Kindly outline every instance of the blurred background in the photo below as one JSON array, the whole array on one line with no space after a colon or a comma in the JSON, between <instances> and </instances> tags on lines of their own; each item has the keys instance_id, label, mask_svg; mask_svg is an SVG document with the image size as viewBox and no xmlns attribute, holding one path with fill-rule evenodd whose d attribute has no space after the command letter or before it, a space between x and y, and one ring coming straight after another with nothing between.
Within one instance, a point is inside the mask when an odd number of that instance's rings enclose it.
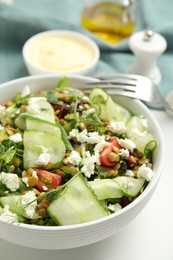
<instances>
[{"instance_id":1,"label":"blurred background","mask_svg":"<svg viewBox=\"0 0 173 260\"><path fill-rule=\"evenodd\" d=\"M48 30L56 29L78 31L88 36L96 42L100 49L101 55L98 66L97 67L93 74L120 72L126 73L129 69L129 67L133 61L134 57L129 49L128 42L128 38L122 39L122 41L110 44L86 28L86 24L81 25L81 15L86 2L82 0L76 0L72 1L68 0L32 0L28 1L22 0L0 0L0 83L10 80L28 75L22 57L22 48L26 40L37 33ZM162 0L157 0L153 1L149 0L135 0L135 23L134 32L149 29L161 34L167 40L168 46L167 51L158 60L158 64L162 73L162 81L159 86L163 94L166 95L172 87L170 83L173 79L173 22L172 16L173 4L173 0L168 0L165 2Z\"/></svg>"}]
</instances>

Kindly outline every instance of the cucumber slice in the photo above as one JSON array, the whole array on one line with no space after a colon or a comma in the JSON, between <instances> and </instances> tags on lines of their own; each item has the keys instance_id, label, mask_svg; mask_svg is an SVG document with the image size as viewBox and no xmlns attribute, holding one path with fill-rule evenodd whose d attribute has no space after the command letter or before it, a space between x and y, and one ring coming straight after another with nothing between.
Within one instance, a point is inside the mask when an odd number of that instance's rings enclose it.
<instances>
[{"instance_id":1,"label":"cucumber slice","mask_svg":"<svg viewBox=\"0 0 173 260\"><path fill-rule=\"evenodd\" d=\"M139 193L143 186L145 182L145 179L141 178L138 179L133 177L124 176L120 176L113 179L120 185L121 190L125 196L132 197L134 197Z\"/></svg>"},{"instance_id":2,"label":"cucumber slice","mask_svg":"<svg viewBox=\"0 0 173 260\"><path fill-rule=\"evenodd\" d=\"M24 113L20 114L20 115L16 117L15 122L14 120L16 127L17 127L22 130L25 130L26 128L26 117L31 115L27 113Z\"/></svg>"},{"instance_id":3,"label":"cucumber slice","mask_svg":"<svg viewBox=\"0 0 173 260\"><path fill-rule=\"evenodd\" d=\"M55 122L54 110L50 103L46 100L42 99L39 99L35 102L34 102L39 108L39 112L38 114L36 113L36 117L37 117L43 120L50 122L54 124ZM31 114L31 115L35 116L35 115ZM30 102L32 99L31 97L31 99Z\"/></svg>"},{"instance_id":4,"label":"cucumber slice","mask_svg":"<svg viewBox=\"0 0 173 260\"><path fill-rule=\"evenodd\" d=\"M157 143L153 136L143 124L142 121L144 119L139 116L132 116L128 121L126 124L126 129L127 127L126 133L127 137L132 140L136 144L136 148L141 152L145 154L154 151L157 145Z\"/></svg>"},{"instance_id":5,"label":"cucumber slice","mask_svg":"<svg viewBox=\"0 0 173 260\"><path fill-rule=\"evenodd\" d=\"M99 200L111 199L115 198L114 199L123 197L124 195L130 197L135 197L139 192L143 186L145 181L144 179L136 179L132 177L122 176L111 179L100 179L88 182L89 184L92 188Z\"/></svg>"},{"instance_id":6,"label":"cucumber slice","mask_svg":"<svg viewBox=\"0 0 173 260\"><path fill-rule=\"evenodd\" d=\"M77 174L68 182L65 188L58 198L52 202L48 208L48 213L57 224L62 225L70 225L83 223L98 219L107 216L108 214L107 210L103 207L81 174Z\"/></svg>"},{"instance_id":7,"label":"cucumber slice","mask_svg":"<svg viewBox=\"0 0 173 260\"><path fill-rule=\"evenodd\" d=\"M65 153L65 147L64 143L61 138L59 138L55 135L47 132L43 132L34 130L25 130L23 138L24 144L24 168L26 169L30 167L40 167L36 162L40 155L43 154L43 148L47 149L47 153L50 154L52 164L56 164L60 162L61 162L64 157Z\"/></svg>"},{"instance_id":8,"label":"cucumber slice","mask_svg":"<svg viewBox=\"0 0 173 260\"><path fill-rule=\"evenodd\" d=\"M142 121L143 119L139 116L132 116L128 121L126 124L126 128L127 128L126 132L128 137L130 138L131 136L131 132L134 128L138 130L140 133L146 131L146 128L143 126Z\"/></svg>"},{"instance_id":9,"label":"cucumber slice","mask_svg":"<svg viewBox=\"0 0 173 260\"><path fill-rule=\"evenodd\" d=\"M31 109L28 111L19 115L15 120L15 125L20 129L25 130L26 128L26 120L27 116L30 116L47 121L51 123L55 124L55 120L54 111L51 105L45 100L44 100L39 99L34 102L38 108L36 113L34 113L34 108L33 111ZM32 106L31 103L30 106Z\"/></svg>"},{"instance_id":10,"label":"cucumber slice","mask_svg":"<svg viewBox=\"0 0 173 260\"><path fill-rule=\"evenodd\" d=\"M61 131L59 127L58 126L47 121L41 120L40 119L29 116L26 116L26 129L29 130L33 129L34 130L42 131L50 133L56 135L57 137L61 137Z\"/></svg>"},{"instance_id":11,"label":"cucumber slice","mask_svg":"<svg viewBox=\"0 0 173 260\"><path fill-rule=\"evenodd\" d=\"M24 130L26 129L30 130L30 129L42 131L47 132L49 132L53 134L59 136L57 137L61 137L61 132L60 128L56 125L47 121L39 119L39 118L34 117L27 114L21 114L21 115L17 117L15 122L18 126L19 128Z\"/></svg>"},{"instance_id":12,"label":"cucumber slice","mask_svg":"<svg viewBox=\"0 0 173 260\"><path fill-rule=\"evenodd\" d=\"M98 88L93 88L90 93L90 96L89 97L91 101L95 104L99 104L98 103L102 104L106 104L108 100L109 96L108 93L104 89L97 87Z\"/></svg>"},{"instance_id":13,"label":"cucumber slice","mask_svg":"<svg viewBox=\"0 0 173 260\"><path fill-rule=\"evenodd\" d=\"M112 179L96 179L96 180L88 182L91 187L99 200L102 200L114 198L121 198L123 195L123 193L119 184Z\"/></svg>"},{"instance_id":14,"label":"cucumber slice","mask_svg":"<svg viewBox=\"0 0 173 260\"><path fill-rule=\"evenodd\" d=\"M10 196L0 197L0 202L1 206L9 205L9 210L14 213L15 213L19 216L24 216L22 217L28 218L28 214L27 216L25 208L27 206L22 205L21 201L22 197L21 195L8 195ZM33 213L35 214L32 217L32 219L37 219L41 217L36 213Z\"/></svg>"},{"instance_id":15,"label":"cucumber slice","mask_svg":"<svg viewBox=\"0 0 173 260\"><path fill-rule=\"evenodd\" d=\"M91 102L95 108L101 119L111 121L118 121L127 122L131 116L130 112L120 105L114 102L112 99L104 89L98 87L93 89L92 89L89 97Z\"/></svg>"},{"instance_id":16,"label":"cucumber slice","mask_svg":"<svg viewBox=\"0 0 173 260\"><path fill-rule=\"evenodd\" d=\"M157 143L152 134L150 133L146 133L144 136L136 138L134 141L138 150L147 155L148 153L152 152L156 149Z\"/></svg>"}]
</instances>

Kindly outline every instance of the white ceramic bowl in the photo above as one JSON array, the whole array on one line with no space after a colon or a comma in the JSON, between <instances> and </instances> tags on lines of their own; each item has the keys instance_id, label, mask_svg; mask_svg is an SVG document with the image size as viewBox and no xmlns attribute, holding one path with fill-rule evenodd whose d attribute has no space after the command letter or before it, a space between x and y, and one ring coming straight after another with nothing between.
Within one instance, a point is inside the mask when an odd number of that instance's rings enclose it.
<instances>
[{"instance_id":1,"label":"white ceramic bowl","mask_svg":"<svg viewBox=\"0 0 173 260\"><path fill-rule=\"evenodd\" d=\"M99 241L111 236L117 232L137 216L146 205L151 198L158 184L163 167L164 157L164 144L162 134L159 126L157 122L150 111L142 102L124 97L115 97L115 100L131 111L132 113L145 116L149 122L150 130L155 137L158 143L157 149L154 153L153 164L155 174L154 177L141 195L133 202L118 212L103 218L88 223L66 226L54 226L50 227L46 226L33 226L26 224L11 224L6 221L0 221L0 237L10 242L28 247L43 249L63 249L79 247ZM49 89L55 86L57 86L58 76L53 75L36 76L23 78L2 84L0 87L0 103L5 100L8 100L13 97L17 91L21 91L26 85L30 86L31 91L36 92L42 89ZM71 76L71 81L73 86L78 85L80 81L87 81L93 79L80 76Z\"/></svg>"},{"instance_id":2,"label":"white ceramic bowl","mask_svg":"<svg viewBox=\"0 0 173 260\"><path fill-rule=\"evenodd\" d=\"M57 73L60 75L67 75L71 74L84 75L89 75L95 68L98 62L100 56L100 52L98 47L95 42L88 37L83 34L77 32L60 30L55 30L49 31L42 32L33 36L27 40L23 47L23 58L28 71L30 75L47 74Z\"/></svg>"}]
</instances>

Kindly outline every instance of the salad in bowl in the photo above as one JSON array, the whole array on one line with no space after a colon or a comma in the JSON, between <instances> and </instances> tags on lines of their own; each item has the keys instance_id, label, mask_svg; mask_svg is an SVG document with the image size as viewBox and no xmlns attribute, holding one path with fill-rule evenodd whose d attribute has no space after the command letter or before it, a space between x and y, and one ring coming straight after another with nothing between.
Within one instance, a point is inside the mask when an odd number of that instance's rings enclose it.
<instances>
[{"instance_id":1,"label":"salad in bowl","mask_svg":"<svg viewBox=\"0 0 173 260\"><path fill-rule=\"evenodd\" d=\"M156 147L157 142L148 129L148 121L142 116L134 116L126 109L113 101L107 92L99 87L92 89L89 95L80 90L71 88L68 78L61 78L56 88L49 90L42 90L36 94L31 93L28 85L12 99L4 102L0 107L0 142L0 217L13 221L37 225L70 225L83 223L104 217L117 211L129 204L139 196L153 177L152 162L152 154Z\"/></svg>"},{"instance_id":2,"label":"salad in bowl","mask_svg":"<svg viewBox=\"0 0 173 260\"><path fill-rule=\"evenodd\" d=\"M147 108L141 102L123 97L112 97L102 87L95 87L87 94L84 89L80 89L80 81L92 80L84 77L59 78L54 75L24 78L2 85L1 90L3 98L0 107L0 227L2 231L1 237L15 243L37 248L57 249L77 247L98 241L114 233L136 216L147 203L154 191L160 176L160 171L162 167L162 138L157 124ZM46 238L48 235L50 239L49 243Z\"/></svg>"}]
</instances>

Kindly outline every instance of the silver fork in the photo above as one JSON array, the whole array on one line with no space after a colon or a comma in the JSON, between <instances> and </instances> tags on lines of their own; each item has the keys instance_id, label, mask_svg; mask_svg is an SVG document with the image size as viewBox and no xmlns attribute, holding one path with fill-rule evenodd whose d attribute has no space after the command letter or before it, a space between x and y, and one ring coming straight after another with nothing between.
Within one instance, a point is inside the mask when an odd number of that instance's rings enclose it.
<instances>
[{"instance_id":1,"label":"silver fork","mask_svg":"<svg viewBox=\"0 0 173 260\"><path fill-rule=\"evenodd\" d=\"M149 78L143 76L131 74L113 74L111 75L105 75L95 76L95 78L99 79L99 81L87 82L83 84L85 84L84 88L86 92L88 92L94 87L99 86L104 88L110 94L130 97L131 98L139 99L148 103L152 107L157 108L161 108L161 107L167 110L173 111L173 106L172 106L163 98L158 89Z\"/></svg>"}]
</instances>

